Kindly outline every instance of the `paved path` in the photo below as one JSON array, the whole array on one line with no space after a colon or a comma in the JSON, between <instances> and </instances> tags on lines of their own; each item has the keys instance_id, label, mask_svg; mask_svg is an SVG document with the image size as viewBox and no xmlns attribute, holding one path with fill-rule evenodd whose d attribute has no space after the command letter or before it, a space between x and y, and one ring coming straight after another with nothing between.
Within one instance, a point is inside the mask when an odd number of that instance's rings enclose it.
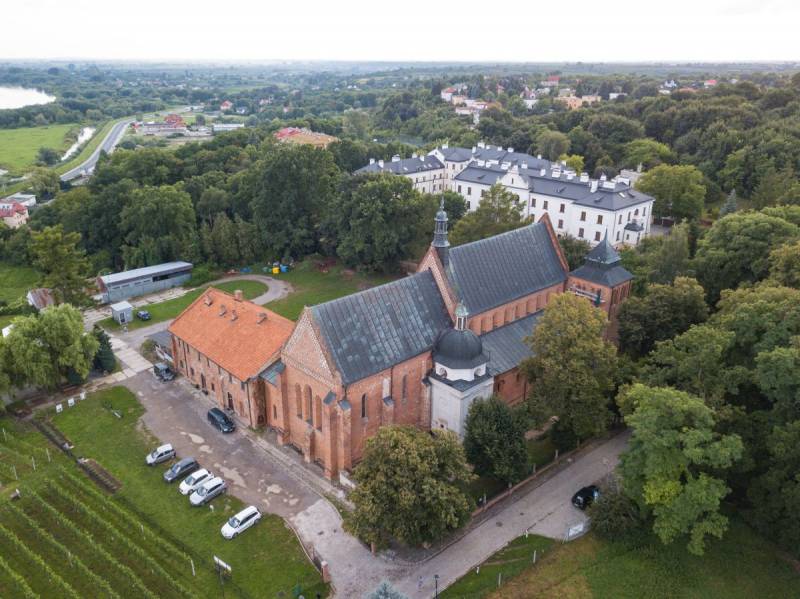
<instances>
[{"instance_id":1,"label":"paved path","mask_svg":"<svg viewBox=\"0 0 800 599\"><path fill-rule=\"evenodd\" d=\"M92 153L89 158L75 168L71 169L60 176L61 181L69 181L92 173L102 150L107 153L111 153L124 135L127 128L133 121L133 119L126 119L113 125L111 129L103 140Z\"/></svg>"}]
</instances>

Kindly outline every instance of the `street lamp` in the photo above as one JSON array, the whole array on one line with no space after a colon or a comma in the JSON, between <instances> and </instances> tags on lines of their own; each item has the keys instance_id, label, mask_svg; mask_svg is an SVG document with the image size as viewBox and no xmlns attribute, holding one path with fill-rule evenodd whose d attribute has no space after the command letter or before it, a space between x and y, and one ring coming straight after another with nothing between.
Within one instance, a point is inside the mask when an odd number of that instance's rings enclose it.
<instances>
[{"instance_id":1,"label":"street lamp","mask_svg":"<svg viewBox=\"0 0 800 599\"><path fill-rule=\"evenodd\" d=\"M434 598L437 599L438 599L438 585L439 575L437 574L434 575L435 587L435 593Z\"/></svg>"}]
</instances>

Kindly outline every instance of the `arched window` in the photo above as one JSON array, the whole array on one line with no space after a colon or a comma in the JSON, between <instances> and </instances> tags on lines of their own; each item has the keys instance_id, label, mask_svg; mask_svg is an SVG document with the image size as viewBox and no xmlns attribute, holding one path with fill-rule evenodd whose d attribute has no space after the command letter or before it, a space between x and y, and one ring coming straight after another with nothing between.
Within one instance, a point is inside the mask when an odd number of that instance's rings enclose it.
<instances>
[{"instance_id":1,"label":"arched window","mask_svg":"<svg viewBox=\"0 0 800 599\"><path fill-rule=\"evenodd\" d=\"M305 418L308 422L312 420L312 392L310 386L306 385L304 390L305 400Z\"/></svg>"},{"instance_id":2,"label":"arched window","mask_svg":"<svg viewBox=\"0 0 800 599\"><path fill-rule=\"evenodd\" d=\"M302 397L301 388L299 384L295 384L295 393L296 415L298 418L302 418Z\"/></svg>"},{"instance_id":3,"label":"arched window","mask_svg":"<svg viewBox=\"0 0 800 599\"><path fill-rule=\"evenodd\" d=\"M317 429L320 430L322 429L322 402L321 398L317 395L314 400L314 424Z\"/></svg>"},{"instance_id":4,"label":"arched window","mask_svg":"<svg viewBox=\"0 0 800 599\"><path fill-rule=\"evenodd\" d=\"M404 402L407 398L407 375L403 375L401 381L401 398Z\"/></svg>"},{"instance_id":5,"label":"arched window","mask_svg":"<svg viewBox=\"0 0 800 599\"><path fill-rule=\"evenodd\" d=\"M366 394L362 394L361 399L361 417L366 419L367 415L367 398Z\"/></svg>"}]
</instances>

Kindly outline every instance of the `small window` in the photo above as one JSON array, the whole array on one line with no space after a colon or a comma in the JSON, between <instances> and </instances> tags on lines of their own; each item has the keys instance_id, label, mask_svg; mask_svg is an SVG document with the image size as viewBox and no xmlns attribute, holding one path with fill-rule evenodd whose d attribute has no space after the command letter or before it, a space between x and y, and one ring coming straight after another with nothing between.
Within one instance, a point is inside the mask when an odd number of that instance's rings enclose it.
<instances>
[{"instance_id":1,"label":"small window","mask_svg":"<svg viewBox=\"0 0 800 599\"><path fill-rule=\"evenodd\" d=\"M643 209L642 215L645 216L646 216L646 207L644 208Z\"/></svg>"},{"instance_id":2,"label":"small window","mask_svg":"<svg viewBox=\"0 0 800 599\"><path fill-rule=\"evenodd\" d=\"M584 236L584 230L583 228L579 228L578 235L579 238L583 238Z\"/></svg>"},{"instance_id":3,"label":"small window","mask_svg":"<svg viewBox=\"0 0 800 599\"><path fill-rule=\"evenodd\" d=\"M471 187L468 187L467 190L467 195L471 195Z\"/></svg>"},{"instance_id":4,"label":"small window","mask_svg":"<svg viewBox=\"0 0 800 599\"><path fill-rule=\"evenodd\" d=\"M407 398L407 375L403 375L402 379L401 380L401 398L404 402Z\"/></svg>"},{"instance_id":5,"label":"small window","mask_svg":"<svg viewBox=\"0 0 800 599\"><path fill-rule=\"evenodd\" d=\"M211 386L211 390L214 391L215 391L215 385L212 381Z\"/></svg>"},{"instance_id":6,"label":"small window","mask_svg":"<svg viewBox=\"0 0 800 599\"><path fill-rule=\"evenodd\" d=\"M361 399L361 417L366 419L367 415L367 398L366 394L362 394Z\"/></svg>"},{"instance_id":7,"label":"small window","mask_svg":"<svg viewBox=\"0 0 800 599\"><path fill-rule=\"evenodd\" d=\"M558 222L558 227L559 229L563 229L563 219L559 219Z\"/></svg>"},{"instance_id":8,"label":"small window","mask_svg":"<svg viewBox=\"0 0 800 599\"><path fill-rule=\"evenodd\" d=\"M616 236L616 241L619 241L620 239L620 233L621 232L617 231Z\"/></svg>"},{"instance_id":9,"label":"small window","mask_svg":"<svg viewBox=\"0 0 800 599\"><path fill-rule=\"evenodd\" d=\"M620 224L622 223L622 216L621 214L619 215L618 224Z\"/></svg>"},{"instance_id":10,"label":"small window","mask_svg":"<svg viewBox=\"0 0 800 599\"><path fill-rule=\"evenodd\" d=\"M458 185L458 189L457 189L459 194L463 193L462 192L462 188L461 185Z\"/></svg>"},{"instance_id":11,"label":"small window","mask_svg":"<svg viewBox=\"0 0 800 599\"><path fill-rule=\"evenodd\" d=\"M598 215L597 218L597 223L598 225L602 225L603 223L603 215Z\"/></svg>"},{"instance_id":12,"label":"small window","mask_svg":"<svg viewBox=\"0 0 800 599\"><path fill-rule=\"evenodd\" d=\"M277 410L276 405L273 404L272 408L273 416L273 420L277 420Z\"/></svg>"},{"instance_id":13,"label":"small window","mask_svg":"<svg viewBox=\"0 0 800 599\"><path fill-rule=\"evenodd\" d=\"M597 241L599 242L601 238L600 236L600 232L595 232L595 241Z\"/></svg>"},{"instance_id":14,"label":"small window","mask_svg":"<svg viewBox=\"0 0 800 599\"><path fill-rule=\"evenodd\" d=\"M471 202L470 201L466 201L466 209L469 210L470 210L471 206Z\"/></svg>"},{"instance_id":15,"label":"small window","mask_svg":"<svg viewBox=\"0 0 800 599\"><path fill-rule=\"evenodd\" d=\"M549 201L545 200L543 202L543 209L546 210L548 209Z\"/></svg>"},{"instance_id":16,"label":"small window","mask_svg":"<svg viewBox=\"0 0 800 599\"><path fill-rule=\"evenodd\" d=\"M534 208L536 207L536 198L531 198L531 207Z\"/></svg>"},{"instance_id":17,"label":"small window","mask_svg":"<svg viewBox=\"0 0 800 599\"><path fill-rule=\"evenodd\" d=\"M562 213L566 212L565 211L565 204L563 203L561 203L559 208L559 212Z\"/></svg>"},{"instance_id":18,"label":"small window","mask_svg":"<svg viewBox=\"0 0 800 599\"><path fill-rule=\"evenodd\" d=\"M637 207L634 212L634 216L638 216L639 214L639 210Z\"/></svg>"},{"instance_id":19,"label":"small window","mask_svg":"<svg viewBox=\"0 0 800 599\"><path fill-rule=\"evenodd\" d=\"M630 239L630 238L629 234L626 234L626 241Z\"/></svg>"},{"instance_id":20,"label":"small window","mask_svg":"<svg viewBox=\"0 0 800 599\"><path fill-rule=\"evenodd\" d=\"M241 382L240 383L241 390L245 391L245 382L243 381Z\"/></svg>"},{"instance_id":21,"label":"small window","mask_svg":"<svg viewBox=\"0 0 800 599\"><path fill-rule=\"evenodd\" d=\"M631 219L631 212L628 212L627 217L627 218L628 223Z\"/></svg>"},{"instance_id":22,"label":"small window","mask_svg":"<svg viewBox=\"0 0 800 599\"><path fill-rule=\"evenodd\" d=\"M190 374L193 378L195 374L195 372L194 370L191 366L190 369Z\"/></svg>"},{"instance_id":23,"label":"small window","mask_svg":"<svg viewBox=\"0 0 800 599\"><path fill-rule=\"evenodd\" d=\"M580 217L580 221L585 222L586 220L586 212L584 211L582 211Z\"/></svg>"}]
</instances>

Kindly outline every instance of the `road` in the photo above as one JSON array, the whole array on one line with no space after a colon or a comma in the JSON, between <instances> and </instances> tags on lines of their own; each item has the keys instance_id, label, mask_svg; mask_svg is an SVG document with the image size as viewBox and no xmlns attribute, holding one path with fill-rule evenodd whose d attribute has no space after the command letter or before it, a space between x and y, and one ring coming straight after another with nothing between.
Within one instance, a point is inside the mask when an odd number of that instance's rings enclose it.
<instances>
[{"instance_id":1,"label":"road","mask_svg":"<svg viewBox=\"0 0 800 599\"><path fill-rule=\"evenodd\" d=\"M61 180L66 182L92 173L102 150L110 154L122 138L127 128L135 119L126 119L115 124L108 133L105 138L98 146L87 160L78 166L66 172L60 176Z\"/></svg>"}]
</instances>

